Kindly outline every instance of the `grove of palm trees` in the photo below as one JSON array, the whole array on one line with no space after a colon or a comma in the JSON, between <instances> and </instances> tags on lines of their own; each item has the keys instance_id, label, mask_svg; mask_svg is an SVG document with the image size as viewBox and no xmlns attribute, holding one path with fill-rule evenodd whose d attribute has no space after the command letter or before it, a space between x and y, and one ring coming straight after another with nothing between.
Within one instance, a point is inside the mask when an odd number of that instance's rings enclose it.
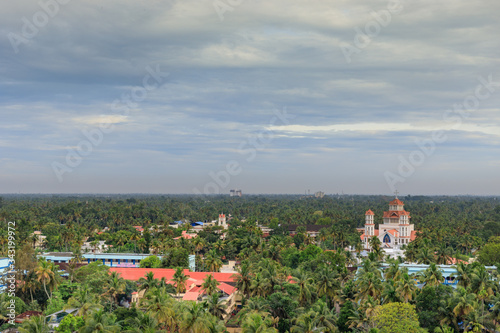
<instances>
[{"instance_id":1,"label":"grove of palm trees","mask_svg":"<svg viewBox=\"0 0 500 333\"><path fill-rule=\"evenodd\" d=\"M58 332L179 332L194 333L217 332L385 332L497 332L500 310L499 270L491 266L500 263L500 203L494 197L404 197L417 231L417 239L404 247L404 257L389 258L377 238L370 239L371 251L364 251L357 228L363 227L366 208L383 211L390 196L327 196L320 198L284 195L231 198L224 196L27 196L11 195L0 199L0 220L16 222L16 315L32 310L43 313L16 325L20 332L49 332L54 321L51 315L62 310L71 311L54 330ZM88 264L82 260L81 248L84 242L105 241L112 252L157 254L141 263L141 267L176 269L172 280L157 279L150 272L138 281L129 281L99 262ZM226 317L227 304L212 275L207 275L201 286L205 296L199 301L182 301L179 295L185 292L189 254L196 256L196 271L217 272L229 261L236 261L233 284L238 290L238 306ZM193 222L215 219L221 211L231 216L227 230L217 226L204 228L192 239L181 238L182 232L193 232L189 222L173 229L171 223L175 221ZM55 263L44 260L39 254L49 252L72 252L73 258L64 271ZM9 328L7 308L12 298L3 292L0 296L1 330ZM453 263L456 270L454 286L447 285L440 265ZM7 255L8 234L6 226L0 232L0 258ZM316 237L311 237L304 226L311 224L325 226ZM417 274L411 274L403 262L427 265ZM36 230L47 237L42 247L37 247ZM135 291L145 294L138 303L129 303ZM289 234L288 225L299 225L295 234ZM142 236L133 226L142 226L145 230ZM273 229L267 235L259 225Z\"/></svg>"}]
</instances>

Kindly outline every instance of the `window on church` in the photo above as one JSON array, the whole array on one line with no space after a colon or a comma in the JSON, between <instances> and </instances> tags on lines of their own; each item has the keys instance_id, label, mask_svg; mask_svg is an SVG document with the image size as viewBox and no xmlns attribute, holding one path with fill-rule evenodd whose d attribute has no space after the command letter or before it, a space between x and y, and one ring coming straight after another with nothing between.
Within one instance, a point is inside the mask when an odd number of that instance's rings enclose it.
<instances>
[{"instance_id":1,"label":"window on church","mask_svg":"<svg viewBox=\"0 0 500 333\"><path fill-rule=\"evenodd\" d=\"M386 234L383 239L383 243L391 243L391 240L388 234Z\"/></svg>"}]
</instances>

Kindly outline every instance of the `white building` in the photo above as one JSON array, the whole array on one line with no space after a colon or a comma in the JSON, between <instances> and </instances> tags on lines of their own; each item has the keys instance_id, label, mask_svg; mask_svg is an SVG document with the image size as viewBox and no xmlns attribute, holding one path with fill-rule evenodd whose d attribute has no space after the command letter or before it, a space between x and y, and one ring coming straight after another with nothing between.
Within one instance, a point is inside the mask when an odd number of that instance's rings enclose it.
<instances>
[{"instance_id":1,"label":"white building","mask_svg":"<svg viewBox=\"0 0 500 333\"><path fill-rule=\"evenodd\" d=\"M378 229L375 229L374 218L375 214L370 210L367 211L365 215L365 224L364 233L360 236L365 248L366 249L370 249L369 240L374 236L378 237L382 244L382 248L399 248L400 245L409 243L415 239L416 235L414 228L414 224L410 224L410 213L404 210L404 203L396 197L395 199L389 203L389 211L384 212L383 217L383 223L378 225Z\"/></svg>"}]
</instances>

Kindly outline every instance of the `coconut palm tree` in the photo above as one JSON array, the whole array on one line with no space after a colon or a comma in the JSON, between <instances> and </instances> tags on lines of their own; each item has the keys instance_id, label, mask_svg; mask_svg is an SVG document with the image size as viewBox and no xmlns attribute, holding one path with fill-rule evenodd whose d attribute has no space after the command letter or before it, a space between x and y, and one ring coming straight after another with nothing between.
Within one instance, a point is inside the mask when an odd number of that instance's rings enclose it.
<instances>
[{"instance_id":1,"label":"coconut palm tree","mask_svg":"<svg viewBox=\"0 0 500 333\"><path fill-rule=\"evenodd\" d=\"M458 280L458 285L461 286L466 289L470 284L471 282L472 276L472 269L473 269L472 265L470 265L460 261L461 262L457 262L457 264L455 267L457 271L456 276Z\"/></svg>"},{"instance_id":2,"label":"coconut palm tree","mask_svg":"<svg viewBox=\"0 0 500 333\"><path fill-rule=\"evenodd\" d=\"M393 279L389 279L383 282L383 290L381 296L381 302L384 304L394 302L400 302L401 300L399 293L396 291L397 285L396 287L396 283Z\"/></svg>"},{"instance_id":3,"label":"coconut palm tree","mask_svg":"<svg viewBox=\"0 0 500 333\"><path fill-rule=\"evenodd\" d=\"M40 316L35 316L31 317L28 321L23 322L22 326L18 328L19 332L24 333L48 333L51 331L50 328L46 322L45 318L46 317L42 315Z\"/></svg>"},{"instance_id":4,"label":"coconut palm tree","mask_svg":"<svg viewBox=\"0 0 500 333\"><path fill-rule=\"evenodd\" d=\"M236 287L238 291L242 296L242 304L244 307L246 299L250 298L251 288L251 283L252 277L251 272L250 265L247 261L243 261L237 269L237 274L234 274L233 277L235 279Z\"/></svg>"},{"instance_id":5,"label":"coconut palm tree","mask_svg":"<svg viewBox=\"0 0 500 333\"><path fill-rule=\"evenodd\" d=\"M275 333L279 332L274 328L270 326L272 326L272 319L266 316L264 318L258 314L250 314L246 316L243 322L241 327L242 329L241 333Z\"/></svg>"},{"instance_id":6,"label":"coconut palm tree","mask_svg":"<svg viewBox=\"0 0 500 333\"><path fill-rule=\"evenodd\" d=\"M124 279L122 277L121 278L119 273L115 272L111 272L105 287L105 293L102 295L111 298L114 303L118 304L119 302L118 296L124 293L126 287L126 283Z\"/></svg>"},{"instance_id":7,"label":"coconut palm tree","mask_svg":"<svg viewBox=\"0 0 500 333\"><path fill-rule=\"evenodd\" d=\"M116 318L113 314L107 313L102 309L95 312L91 313L91 315L87 317L85 321L85 325L78 331L81 333L96 333L100 332L105 333L113 333L121 331L121 326L116 322Z\"/></svg>"},{"instance_id":8,"label":"coconut palm tree","mask_svg":"<svg viewBox=\"0 0 500 333\"><path fill-rule=\"evenodd\" d=\"M220 299L220 295L217 293L212 293L214 294L209 294L208 298L203 302L204 306L210 314L218 318L219 319L223 319L226 314L226 301Z\"/></svg>"},{"instance_id":9,"label":"coconut palm tree","mask_svg":"<svg viewBox=\"0 0 500 333\"><path fill-rule=\"evenodd\" d=\"M137 313L137 317L125 319L126 322L132 329L124 331L130 333L155 333L159 332L159 325L157 320L152 315L138 311Z\"/></svg>"},{"instance_id":10,"label":"coconut palm tree","mask_svg":"<svg viewBox=\"0 0 500 333\"><path fill-rule=\"evenodd\" d=\"M154 317L162 328L167 328L169 332L175 332L177 325L177 316L176 312L177 308L177 304L173 298L170 295L165 288L153 288L148 291L145 296L141 301L141 307L144 307L148 314Z\"/></svg>"},{"instance_id":11,"label":"coconut palm tree","mask_svg":"<svg viewBox=\"0 0 500 333\"><path fill-rule=\"evenodd\" d=\"M430 248L424 247L419 250L416 260L417 258L417 263L421 264L430 265L430 264L435 262L435 257L431 250L428 249Z\"/></svg>"},{"instance_id":12,"label":"coconut palm tree","mask_svg":"<svg viewBox=\"0 0 500 333\"><path fill-rule=\"evenodd\" d=\"M97 295L90 292L90 289L85 285L80 285L79 287L68 300L63 309L71 309L78 308L77 316L84 316L91 312L92 312L101 308Z\"/></svg>"},{"instance_id":13,"label":"coconut palm tree","mask_svg":"<svg viewBox=\"0 0 500 333\"><path fill-rule=\"evenodd\" d=\"M468 293L464 288L458 287L454 299L456 305L453 309L453 312L457 318L458 317L463 318L471 313L474 309L476 298L475 294Z\"/></svg>"},{"instance_id":14,"label":"coconut palm tree","mask_svg":"<svg viewBox=\"0 0 500 333\"><path fill-rule=\"evenodd\" d=\"M292 278L296 283L299 287L299 292L298 299L301 306L312 303L314 299L313 284L314 280L308 272L302 269L298 269L294 271Z\"/></svg>"},{"instance_id":15,"label":"coconut palm tree","mask_svg":"<svg viewBox=\"0 0 500 333\"><path fill-rule=\"evenodd\" d=\"M212 274L209 274L203 281L202 285L201 286L207 295L211 295L217 292L218 292L218 286L220 283L214 278Z\"/></svg>"},{"instance_id":16,"label":"coconut palm tree","mask_svg":"<svg viewBox=\"0 0 500 333\"><path fill-rule=\"evenodd\" d=\"M186 292L186 286L185 284L188 279L189 278L185 275L182 267L177 267L179 268L176 268L175 272L171 281L174 282L176 291L177 293L177 297L180 297L180 294Z\"/></svg>"},{"instance_id":17,"label":"coconut palm tree","mask_svg":"<svg viewBox=\"0 0 500 333\"><path fill-rule=\"evenodd\" d=\"M451 247L447 247L445 243L440 243L440 244L436 249L436 254L435 252L436 258L436 263L445 265L448 264L453 254L453 250Z\"/></svg>"},{"instance_id":18,"label":"coconut palm tree","mask_svg":"<svg viewBox=\"0 0 500 333\"><path fill-rule=\"evenodd\" d=\"M201 333L208 332L209 321L203 305L198 303L189 301L189 302L183 302L182 319L179 325L180 331L182 333Z\"/></svg>"},{"instance_id":19,"label":"coconut palm tree","mask_svg":"<svg viewBox=\"0 0 500 333\"><path fill-rule=\"evenodd\" d=\"M443 282L444 280L441 269L440 269L433 263L431 263L429 267L418 275L418 277L421 283L425 283L426 286L437 286Z\"/></svg>"},{"instance_id":20,"label":"coconut palm tree","mask_svg":"<svg viewBox=\"0 0 500 333\"><path fill-rule=\"evenodd\" d=\"M296 318L294 326L292 326L290 332L293 333L310 333L323 332L325 328L321 326L317 318L318 317L316 311L311 310Z\"/></svg>"},{"instance_id":21,"label":"coconut palm tree","mask_svg":"<svg viewBox=\"0 0 500 333\"><path fill-rule=\"evenodd\" d=\"M325 296L330 306L333 306L333 301L335 297L336 293L340 288L340 278L337 272L328 266L322 268L318 273L316 277L317 291L319 297Z\"/></svg>"},{"instance_id":22,"label":"coconut palm tree","mask_svg":"<svg viewBox=\"0 0 500 333\"><path fill-rule=\"evenodd\" d=\"M219 257L215 251L216 250L211 250L205 257L204 264L206 269L211 272L219 272L223 264Z\"/></svg>"},{"instance_id":23,"label":"coconut palm tree","mask_svg":"<svg viewBox=\"0 0 500 333\"><path fill-rule=\"evenodd\" d=\"M141 277L138 281L139 284L138 291L142 291L143 289L146 293L148 289L159 287L159 283L158 279L154 278L154 273L152 272L147 272L145 276L146 277Z\"/></svg>"},{"instance_id":24,"label":"coconut palm tree","mask_svg":"<svg viewBox=\"0 0 500 333\"><path fill-rule=\"evenodd\" d=\"M56 280L56 275L54 271L53 263L47 261L43 258L41 258L38 263L38 265L35 270L38 282L42 283L45 292L48 298L51 299L51 294L48 293L47 287L51 282Z\"/></svg>"},{"instance_id":25,"label":"coconut palm tree","mask_svg":"<svg viewBox=\"0 0 500 333\"><path fill-rule=\"evenodd\" d=\"M497 289L496 284L492 279L490 274L482 264L473 270L471 276L471 280L470 287L472 293L479 294L480 291L485 290L488 295L493 295L494 289Z\"/></svg>"},{"instance_id":26,"label":"coconut palm tree","mask_svg":"<svg viewBox=\"0 0 500 333\"><path fill-rule=\"evenodd\" d=\"M414 299L418 288L417 287L415 281L408 273L404 273L401 277L396 283L396 291L404 300L406 302L410 301Z\"/></svg>"},{"instance_id":27,"label":"coconut palm tree","mask_svg":"<svg viewBox=\"0 0 500 333\"><path fill-rule=\"evenodd\" d=\"M363 274L359 276L355 283L357 291L356 298L357 301L362 300L360 301L366 300L369 296L377 299L380 297L382 290L382 282L379 275L373 271L368 272Z\"/></svg>"},{"instance_id":28,"label":"coconut palm tree","mask_svg":"<svg viewBox=\"0 0 500 333\"><path fill-rule=\"evenodd\" d=\"M336 314L334 309L330 309L327 303L323 302L322 300L318 300L313 306L313 310L315 311L316 315L316 320L318 324L318 327L323 327L322 331L325 333L334 333L338 331L336 326L337 318Z\"/></svg>"}]
</instances>

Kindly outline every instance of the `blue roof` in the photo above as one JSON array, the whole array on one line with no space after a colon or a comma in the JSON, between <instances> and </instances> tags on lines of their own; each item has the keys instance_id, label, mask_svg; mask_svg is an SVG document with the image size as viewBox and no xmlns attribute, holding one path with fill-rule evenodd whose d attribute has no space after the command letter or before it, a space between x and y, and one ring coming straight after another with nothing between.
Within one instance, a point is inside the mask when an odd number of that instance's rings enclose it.
<instances>
[{"instance_id":1,"label":"blue roof","mask_svg":"<svg viewBox=\"0 0 500 333\"><path fill-rule=\"evenodd\" d=\"M174 223L180 224L184 223L181 221L174 221Z\"/></svg>"},{"instance_id":2,"label":"blue roof","mask_svg":"<svg viewBox=\"0 0 500 333\"><path fill-rule=\"evenodd\" d=\"M191 223L192 226L201 225L205 224L203 222L199 221L200 222L195 222Z\"/></svg>"}]
</instances>

